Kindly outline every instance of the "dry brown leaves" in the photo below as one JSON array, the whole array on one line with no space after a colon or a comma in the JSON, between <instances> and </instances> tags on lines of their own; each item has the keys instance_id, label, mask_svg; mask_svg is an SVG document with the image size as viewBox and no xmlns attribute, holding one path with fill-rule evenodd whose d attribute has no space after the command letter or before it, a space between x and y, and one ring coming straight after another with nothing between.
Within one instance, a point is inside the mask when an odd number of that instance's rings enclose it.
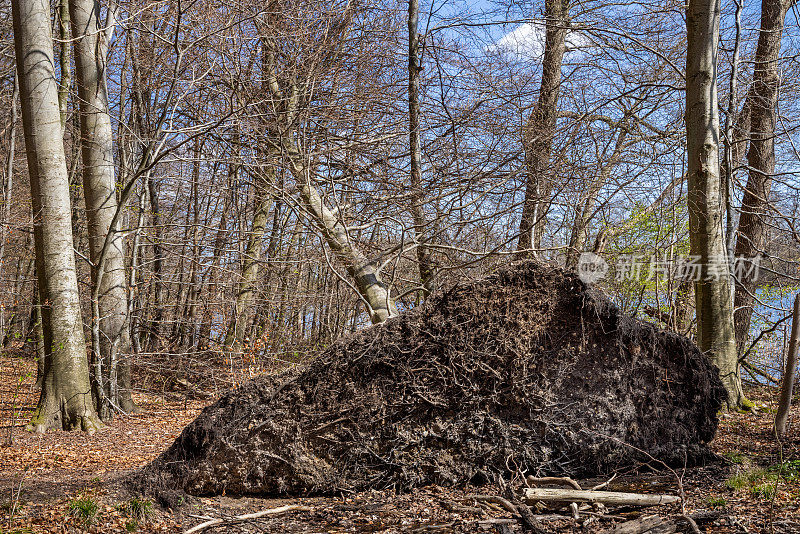
<instances>
[{"instance_id":1,"label":"dry brown leaves","mask_svg":"<svg viewBox=\"0 0 800 534\"><path fill-rule=\"evenodd\" d=\"M245 513L285 504L300 503L313 507L315 511L290 514L229 531L294 532L502 532L501 522L512 514L470 501L469 493L499 492L492 488L455 490L433 487L400 496L385 492L372 492L335 499L296 499L286 500L220 497L199 499L177 512L160 510L153 505L139 518L131 503L131 497L120 487L119 478L148 462L164 449L208 402L140 394L134 398L144 410L141 414L119 417L95 435L57 431L37 436L22 429L38 398L33 386L35 368L30 360L0 355L0 444L0 504L0 532L180 532L203 521L200 517L216 517ZM706 532L749 532L800 533L800 473L778 469L779 464L800 467L800 407L793 408L789 438L780 446L771 434L775 392L767 388L751 388L749 394L760 407L758 414L731 414L724 416L712 448L728 460L723 464L684 472L689 513L715 513L716 518L701 525ZM675 491L670 474L621 473L609 489L652 492ZM604 518L586 527L568 520L550 525L559 532L595 532L613 523ZM97 507L87 522L80 507L93 504ZM631 518L639 512L610 511ZM656 513L675 514L676 509L656 509ZM519 531L517 524L510 524L511 531Z\"/></svg>"}]
</instances>

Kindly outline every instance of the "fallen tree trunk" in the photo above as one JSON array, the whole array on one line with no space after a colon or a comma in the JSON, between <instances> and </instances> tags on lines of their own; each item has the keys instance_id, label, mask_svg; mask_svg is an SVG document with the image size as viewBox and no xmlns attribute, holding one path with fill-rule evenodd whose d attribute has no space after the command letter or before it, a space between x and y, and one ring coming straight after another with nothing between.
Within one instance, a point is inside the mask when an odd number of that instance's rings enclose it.
<instances>
[{"instance_id":1,"label":"fallen tree trunk","mask_svg":"<svg viewBox=\"0 0 800 534\"><path fill-rule=\"evenodd\" d=\"M537 502L552 503L571 503L575 502L592 503L599 503L612 506L651 506L675 503L680 501L680 497L669 495L658 495L618 492L582 490L551 488L525 488L524 493L524 499L529 504Z\"/></svg>"}]
</instances>

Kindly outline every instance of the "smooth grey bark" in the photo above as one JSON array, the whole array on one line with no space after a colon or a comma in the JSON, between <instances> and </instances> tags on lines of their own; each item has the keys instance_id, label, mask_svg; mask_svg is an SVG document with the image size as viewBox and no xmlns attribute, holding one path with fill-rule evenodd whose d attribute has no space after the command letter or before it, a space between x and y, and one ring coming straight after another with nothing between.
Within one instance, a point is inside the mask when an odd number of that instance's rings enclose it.
<instances>
[{"instance_id":1,"label":"smooth grey bark","mask_svg":"<svg viewBox=\"0 0 800 534\"><path fill-rule=\"evenodd\" d=\"M690 0L687 9L686 109L685 118L687 134L689 235L691 252L698 260L700 267L695 287L698 345L719 369L721 379L728 394L728 408L740 408L746 400L742 391L734 331L730 273L723 226L723 202L720 177L719 148L720 131L717 89L717 62L719 39L720 0Z\"/></svg>"},{"instance_id":2,"label":"smooth grey bark","mask_svg":"<svg viewBox=\"0 0 800 534\"><path fill-rule=\"evenodd\" d=\"M145 199L146 199L144 187L142 187L139 196L137 210L137 221L131 245L130 262L130 268L128 278L129 297L128 298L128 330L131 341L131 347L133 351L137 353L141 352L139 329L139 314L137 311L140 300L140 295L138 289L140 281L139 269L141 250L141 230L144 225Z\"/></svg>"},{"instance_id":3,"label":"smooth grey bark","mask_svg":"<svg viewBox=\"0 0 800 534\"><path fill-rule=\"evenodd\" d=\"M733 149L735 141L734 136L736 125L737 104L736 100L738 83L739 62L741 43L741 36L743 0L735 0L736 7L735 14L735 32L734 47L729 84L728 107L725 119L725 134L724 155L721 173L723 179L726 221L726 246L729 256L733 253L733 244L734 222L732 202L733 180L733 174L735 170Z\"/></svg>"},{"instance_id":4,"label":"smooth grey bark","mask_svg":"<svg viewBox=\"0 0 800 534\"><path fill-rule=\"evenodd\" d=\"M58 9L59 51L59 64L61 73L61 77L58 89L58 97L62 130L65 128L67 115L67 108L72 81L72 74L69 53L70 25L70 14L68 4L69 0L59 0Z\"/></svg>"},{"instance_id":5,"label":"smooth grey bark","mask_svg":"<svg viewBox=\"0 0 800 534\"><path fill-rule=\"evenodd\" d=\"M419 6L419 0L409 0L408 17L408 37L409 41L408 60L409 81L408 86L410 165L410 183L412 194L410 210L412 216L417 262L424 297L434 289L434 271L431 260L431 252L427 244L427 222L423 211L424 191L422 184L421 165L421 137L419 96L420 92L420 74L421 70L419 49L420 45L420 36L418 32Z\"/></svg>"},{"instance_id":6,"label":"smooth grey bark","mask_svg":"<svg viewBox=\"0 0 800 534\"><path fill-rule=\"evenodd\" d=\"M17 110L17 102L19 94L18 78L15 71L14 77L11 104L10 130L9 139L9 148L6 161L5 174L5 181L3 185L3 196L2 229L0 233L0 280L5 266L5 249L10 221L13 186L14 162L16 154L16 142L18 115ZM16 305L10 319L10 324L6 327L5 308L2 312L3 345L6 346L6 341L12 333L15 322L18 322L18 306Z\"/></svg>"},{"instance_id":7,"label":"smooth grey bark","mask_svg":"<svg viewBox=\"0 0 800 534\"><path fill-rule=\"evenodd\" d=\"M795 297L793 312L793 320L790 339L783 376L781 382L781 387L779 397L778 408L776 413L774 426L777 437L781 439L785 436L789 410L790 410L798 360L798 351L800 348L800 293Z\"/></svg>"},{"instance_id":8,"label":"smooth grey bark","mask_svg":"<svg viewBox=\"0 0 800 534\"><path fill-rule=\"evenodd\" d=\"M557 109L561 76L561 68L566 47L565 42L569 20L569 0L545 0L545 45L539 96L537 103L523 131L523 142L525 150L525 161L528 175L519 232L517 251L519 255L524 256L535 254L535 250L540 248L552 186L549 165L558 114Z\"/></svg>"},{"instance_id":9,"label":"smooth grey bark","mask_svg":"<svg viewBox=\"0 0 800 534\"><path fill-rule=\"evenodd\" d=\"M48 0L19 0L12 3L16 57L20 86L21 105L32 196L37 272L41 301L46 355L40 400L28 428L43 433L47 428L80 429L93 433L101 424L92 401L75 266L68 178L63 144L51 29L50 6Z\"/></svg>"},{"instance_id":10,"label":"smooth grey bark","mask_svg":"<svg viewBox=\"0 0 800 534\"><path fill-rule=\"evenodd\" d=\"M780 75L778 71L778 64L785 16L792 2L788 0L762 0L761 25L754 63L753 82L748 97L748 106L750 113L750 143L747 155L749 171L747 183L743 196L734 253L747 261L760 256L766 252L766 233L772 180L775 170L775 154L774 143ZM734 299L736 340L739 350L743 350L748 338L757 280L754 276L744 276L736 281Z\"/></svg>"},{"instance_id":11,"label":"smooth grey bark","mask_svg":"<svg viewBox=\"0 0 800 534\"><path fill-rule=\"evenodd\" d=\"M296 80L285 83L286 87L282 88L276 72L277 61L272 42L264 38L263 68L266 76L266 87L275 101L280 103L280 132L274 141L286 159L291 173L295 180L301 204L320 230L323 237L336 258L346 269L367 308L368 313L373 324L380 323L393 316L399 315L396 306L381 278L376 262L366 257L353 241L344 222L340 210L332 211L326 205L319 192L312 183L311 172L296 141L296 122L300 111L301 99L301 89Z\"/></svg>"},{"instance_id":12,"label":"smooth grey bark","mask_svg":"<svg viewBox=\"0 0 800 534\"><path fill-rule=\"evenodd\" d=\"M100 19L101 3L96 0L69 0L80 111L81 150L90 258L93 265L92 274L96 312L93 318L93 350L102 363L101 375L93 377L105 392L96 399L101 418L111 418L113 405L127 413L136 410L130 391L131 385L119 379L130 376L126 368L129 364L130 346L127 317L128 312L126 284L125 255L123 234L111 225L118 207L114 161L113 132L109 112L106 77L107 31ZM104 254L103 270L99 271L101 258ZM106 247L106 237L110 232L111 237Z\"/></svg>"}]
</instances>

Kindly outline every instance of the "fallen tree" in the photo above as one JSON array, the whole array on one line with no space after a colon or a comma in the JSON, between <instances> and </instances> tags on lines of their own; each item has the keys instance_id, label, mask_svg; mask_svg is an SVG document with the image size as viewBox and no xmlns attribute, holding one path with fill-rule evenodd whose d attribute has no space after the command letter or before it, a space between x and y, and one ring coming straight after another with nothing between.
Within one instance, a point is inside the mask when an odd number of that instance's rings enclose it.
<instances>
[{"instance_id":1,"label":"fallen tree","mask_svg":"<svg viewBox=\"0 0 800 534\"><path fill-rule=\"evenodd\" d=\"M606 297L583 284L575 275L529 261L506 266L491 276L436 292L419 308L348 337L319 353L306 365L277 376L263 376L227 393L186 427L170 448L135 477L140 489L178 490L194 494L323 494L391 487L403 490L427 484L454 485L495 480L515 474L590 476L652 457L668 463L696 463L709 457L707 445L717 428L717 413L725 394L715 369L688 339L622 315Z\"/></svg>"}]
</instances>

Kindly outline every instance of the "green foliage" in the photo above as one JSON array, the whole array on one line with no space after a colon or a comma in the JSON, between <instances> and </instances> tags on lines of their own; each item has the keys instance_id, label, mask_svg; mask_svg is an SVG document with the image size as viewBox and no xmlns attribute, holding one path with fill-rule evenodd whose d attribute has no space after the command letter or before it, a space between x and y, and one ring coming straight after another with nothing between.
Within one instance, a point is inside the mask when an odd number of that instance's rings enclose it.
<instances>
[{"instance_id":1,"label":"green foliage","mask_svg":"<svg viewBox=\"0 0 800 534\"><path fill-rule=\"evenodd\" d=\"M152 513L152 502L148 499L134 497L125 504L125 513L134 519L140 521L144 519Z\"/></svg>"},{"instance_id":2,"label":"green foliage","mask_svg":"<svg viewBox=\"0 0 800 534\"><path fill-rule=\"evenodd\" d=\"M146 519L152 512L152 502L148 499L138 497L134 497L128 501L115 506L116 510L123 514L129 518L125 523L125 531L132 532L138 530L140 523Z\"/></svg>"},{"instance_id":3,"label":"green foliage","mask_svg":"<svg viewBox=\"0 0 800 534\"><path fill-rule=\"evenodd\" d=\"M90 496L82 496L72 500L68 504L68 513L80 520L86 525L91 525L96 518L98 511L98 505Z\"/></svg>"},{"instance_id":4,"label":"green foliage","mask_svg":"<svg viewBox=\"0 0 800 534\"><path fill-rule=\"evenodd\" d=\"M721 455L731 463L739 465L744 463L747 459L747 456L743 454L738 451L733 451L729 452L726 452Z\"/></svg>"},{"instance_id":5,"label":"green foliage","mask_svg":"<svg viewBox=\"0 0 800 534\"><path fill-rule=\"evenodd\" d=\"M794 462L788 462L765 469L755 469L740 473L726 480L725 484L729 489L734 490L748 489L749 493L754 497L765 499L771 499L774 495L777 487L778 473L790 473L798 467Z\"/></svg>"},{"instance_id":6,"label":"green foliage","mask_svg":"<svg viewBox=\"0 0 800 534\"><path fill-rule=\"evenodd\" d=\"M770 473L790 481L800 480L800 460L792 460L777 464L770 467L766 470Z\"/></svg>"},{"instance_id":7,"label":"green foliage","mask_svg":"<svg viewBox=\"0 0 800 534\"><path fill-rule=\"evenodd\" d=\"M736 490L741 489L745 487L752 486L761 481L766 480L775 480L775 475L771 475L765 469L754 469L748 471L742 472L726 480L725 484L729 489Z\"/></svg>"},{"instance_id":8,"label":"green foliage","mask_svg":"<svg viewBox=\"0 0 800 534\"><path fill-rule=\"evenodd\" d=\"M773 482L767 482L751 487L751 494L755 497L768 500L774 496L776 488L776 484Z\"/></svg>"},{"instance_id":9,"label":"green foliage","mask_svg":"<svg viewBox=\"0 0 800 534\"><path fill-rule=\"evenodd\" d=\"M748 481L745 474L738 474L730 478L725 481L725 486L729 489L734 490L738 490L748 485Z\"/></svg>"},{"instance_id":10,"label":"green foliage","mask_svg":"<svg viewBox=\"0 0 800 534\"><path fill-rule=\"evenodd\" d=\"M708 496L705 500L707 506L711 508L718 508L723 507L727 505L727 501L724 497L718 496Z\"/></svg>"},{"instance_id":11,"label":"green foliage","mask_svg":"<svg viewBox=\"0 0 800 534\"><path fill-rule=\"evenodd\" d=\"M665 276L656 265L664 265L663 261L676 261L690 253L688 237L688 212L684 203L679 203L674 206L675 212L674 217L663 218L656 213L647 213L647 204L638 204L631 209L625 221L625 231L615 237L606 251L602 255L611 268L609 274L603 282L616 303L625 314L641 311L642 306L651 306L663 312L669 312L669 301L674 297L675 285L667 287ZM622 274L620 262L629 265L622 278L617 280L617 275ZM638 266L631 268L629 264L633 261L633 255ZM652 265L656 270L651 270L651 259L658 263ZM665 252L669 251L670 257L664 257Z\"/></svg>"}]
</instances>

